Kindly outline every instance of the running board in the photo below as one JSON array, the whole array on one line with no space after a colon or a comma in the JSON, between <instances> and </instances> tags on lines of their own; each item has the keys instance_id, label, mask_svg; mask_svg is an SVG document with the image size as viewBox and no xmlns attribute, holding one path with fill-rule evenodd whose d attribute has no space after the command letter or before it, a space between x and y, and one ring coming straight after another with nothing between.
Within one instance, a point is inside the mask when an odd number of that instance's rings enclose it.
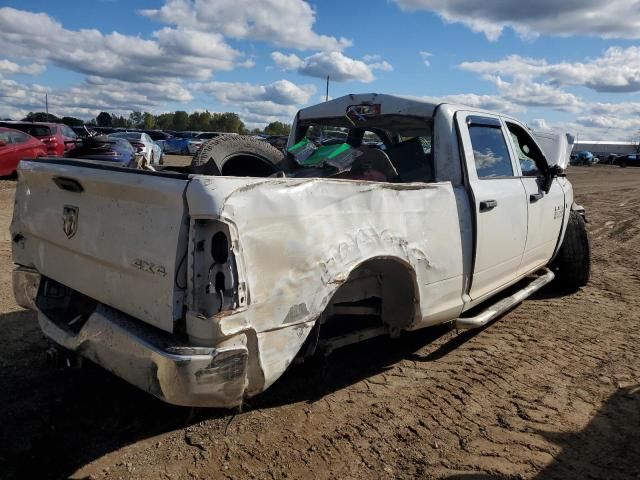
<instances>
[{"instance_id":1,"label":"running board","mask_svg":"<svg viewBox=\"0 0 640 480\"><path fill-rule=\"evenodd\" d=\"M454 322L456 329L472 329L482 327L499 316L512 308L552 281L555 276L553 272L545 267L542 274L534 279L526 286L520 290L490 306L481 313L473 317L465 318L457 318Z\"/></svg>"}]
</instances>

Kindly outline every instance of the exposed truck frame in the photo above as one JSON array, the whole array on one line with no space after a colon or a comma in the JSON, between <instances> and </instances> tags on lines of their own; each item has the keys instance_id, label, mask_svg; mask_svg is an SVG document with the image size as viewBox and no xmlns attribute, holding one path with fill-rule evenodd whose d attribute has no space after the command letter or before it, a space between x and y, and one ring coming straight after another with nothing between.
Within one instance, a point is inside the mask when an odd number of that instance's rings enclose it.
<instances>
[{"instance_id":1,"label":"exposed truck frame","mask_svg":"<svg viewBox=\"0 0 640 480\"><path fill-rule=\"evenodd\" d=\"M561 173L571 149L562 136L533 139L524 125L511 117L458 105L432 103L388 95L364 94L347 96L301 110L296 116L288 146L297 143L312 122L380 132L391 158L395 147L404 145L404 133L423 132L430 137L430 151L424 150L430 178L390 182L324 178L249 178L131 171L82 161L32 160L21 164L13 223L14 291L19 304L36 310L42 331L56 343L93 361L170 404L232 407L271 386L295 359L309 356L319 348L327 351L380 334L392 334L450 322L463 329L482 326L551 281L556 273L547 267L562 249L564 234L572 226L573 187ZM511 168L511 175L479 177L480 160L490 167L498 156L475 145L487 139L505 143L499 160ZM532 176L523 171L522 144L524 138L538 174ZM514 293L492 303L490 299L518 282L524 282ZM377 104L375 115L362 108L355 122L346 112ZM479 314L465 313L482 304Z\"/></svg>"}]
</instances>

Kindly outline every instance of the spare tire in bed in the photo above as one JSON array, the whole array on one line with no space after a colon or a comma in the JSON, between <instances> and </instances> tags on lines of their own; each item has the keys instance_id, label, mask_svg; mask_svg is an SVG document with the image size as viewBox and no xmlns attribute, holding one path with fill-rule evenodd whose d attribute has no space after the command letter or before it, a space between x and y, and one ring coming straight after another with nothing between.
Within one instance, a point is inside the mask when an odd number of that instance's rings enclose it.
<instances>
[{"instance_id":1,"label":"spare tire in bed","mask_svg":"<svg viewBox=\"0 0 640 480\"><path fill-rule=\"evenodd\" d=\"M250 136L232 135L222 135L204 143L194 155L191 162L191 172L196 174L238 176L250 176L265 177L285 169L287 161L284 154L266 142Z\"/></svg>"}]
</instances>

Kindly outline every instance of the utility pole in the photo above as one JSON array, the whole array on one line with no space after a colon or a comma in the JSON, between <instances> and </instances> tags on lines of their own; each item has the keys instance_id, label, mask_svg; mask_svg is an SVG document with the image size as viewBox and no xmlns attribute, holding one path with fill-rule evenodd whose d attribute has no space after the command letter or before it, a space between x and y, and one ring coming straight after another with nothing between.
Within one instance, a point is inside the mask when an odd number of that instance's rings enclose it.
<instances>
[{"instance_id":1,"label":"utility pole","mask_svg":"<svg viewBox=\"0 0 640 480\"><path fill-rule=\"evenodd\" d=\"M325 101L328 101L329 95L329 86L330 76L328 75L326 79L326 92Z\"/></svg>"},{"instance_id":2,"label":"utility pole","mask_svg":"<svg viewBox=\"0 0 640 480\"><path fill-rule=\"evenodd\" d=\"M48 101L48 96L46 92L45 94L45 101L46 117L46 121L49 121Z\"/></svg>"}]
</instances>

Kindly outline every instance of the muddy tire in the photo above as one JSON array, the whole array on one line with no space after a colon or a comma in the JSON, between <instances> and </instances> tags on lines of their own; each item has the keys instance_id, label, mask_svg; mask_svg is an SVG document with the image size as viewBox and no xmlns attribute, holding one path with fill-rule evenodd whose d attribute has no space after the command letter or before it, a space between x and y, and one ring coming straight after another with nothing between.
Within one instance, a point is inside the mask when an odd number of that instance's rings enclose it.
<instances>
[{"instance_id":1,"label":"muddy tire","mask_svg":"<svg viewBox=\"0 0 640 480\"><path fill-rule=\"evenodd\" d=\"M286 165L285 155L281 152L264 141L249 136L231 135L222 135L206 142L193 156L191 164L191 172L207 175L252 176L265 177L284 169Z\"/></svg>"},{"instance_id":2,"label":"muddy tire","mask_svg":"<svg viewBox=\"0 0 640 480\"><path fill-rule=\"evenodd\" d=\"M557 256L550 266L556 275L555 284L562 289L568 291L575 291L584 286L588 283L590 276L591 262L589 241L585 222L583 216L577 212L571 211L564 239Z\"/></svg>"}]
</instances>

